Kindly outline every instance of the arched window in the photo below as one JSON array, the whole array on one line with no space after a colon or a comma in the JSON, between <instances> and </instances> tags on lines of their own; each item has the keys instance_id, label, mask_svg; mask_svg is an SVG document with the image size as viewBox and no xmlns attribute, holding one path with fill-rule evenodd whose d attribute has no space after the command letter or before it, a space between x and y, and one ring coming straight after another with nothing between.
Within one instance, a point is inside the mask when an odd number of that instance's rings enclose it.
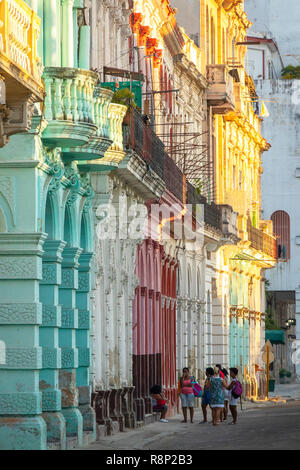
<instances>
[{"instance_id":1,"label":"arched window","mask_svg":"<svg viewBox=\"0 0 300 470\"><path fill-rule=\"evenodd\" d=\"M277 248L277 255L279 259L286 259L286 260L290 259L290 218L289 214L284 211L279 210L273 213L271 217L273 224L273 231L277 238L276 242Z\"/></svg>"}]
</instances>

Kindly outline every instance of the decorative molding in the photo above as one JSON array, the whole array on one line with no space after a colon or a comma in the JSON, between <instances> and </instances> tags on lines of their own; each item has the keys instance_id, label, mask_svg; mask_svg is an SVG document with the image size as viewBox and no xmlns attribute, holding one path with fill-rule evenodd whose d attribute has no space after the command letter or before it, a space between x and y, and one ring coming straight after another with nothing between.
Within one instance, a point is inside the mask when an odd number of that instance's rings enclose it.
<instances>
[{"instance_id":1,"label":"decorative molding","mask_svg":"<svg viewBox=\"0 0 300 470\"><path fill-rule=\"evenodd\" d=\"M67 308L62 308L62 319L61 328L64 329L77 329L78 327L78 311L77 309Z\"/></svg>"},{"instance_id":2,"label":"decorative molding","mask_svg":"<svg viewBox=\"0 0 300 470\"><path fill-rule=\"evenodd\" d=\"M86 330L90 329L91 325L90 318L90 312L87 310L79 310L78 313L78 329L86 329Z\"/></svg>"},{"instance_id":3,"label":"decorative molding","mask_svg":"<svg viewBox=\"0 0 300 470\"><path fill-rule=\"evenodd\" d=\"M35 393L18 393L4 394L0 394L0 415L36 415L41 414L42 410L41 406L42 400L42 394L39 392Z\"/></svg>"},{"instance_id":4,"label":"decorative molding","mask_svg":"<svg viewBox=\"0 0 300 470\"><path fill-rule=\"evenodd\" d=\"M60 287L60 288L65 289L77 289L78 287L78 271L73 268L63 268L62 271L62 281Z\"/></svg>"},{"instance_id":5,"label":"decorative molding","mask_svg":"<svg viewBox=\"0 0 300 470\"><path fill-rule=\"evenodd\" d=\"M57 264L51 263L47 263L43 262L42 266L43 280L42 278L41 284L52 285L57 285L61 283L61 269L59 265Z\"/></svg>"},{"instance_id":6,"label":"decorative molding","mask_svg":"<svg viewBox=\"0 0 300 470\"><path fill-rule=\"evenodd\" d=\"M41 258L35 257L10 257L0 256L0 279L18 279L22 280L31 279L35 279L42 280L42 262Z\"/></svg>"},{"instance_id":7,"label":"decorative molding","mask_svg":"<svg viewBox=\"0 0 300 470\"><path fill-rule=\"evenodd\" d=\"M61 409L61 391L59 390L53 390L51 391L47 391L43 392L42 397L42 406L43 412L51 412L60 411Z\"/></svg>"},{"instance_id":8,"label":"decorative molding","mask_svg":"<svg viewBox=\"0 0 300 470\"><path fill-rule=\"evenodd\" d=\"M38 303L0 303L0 325L10 324L27 325L42 325L42 305Z\"/></svg>"},{"instance_id":9,"label":"decorative molding","mask_svg":"<svg viewBox=\"0 0 300 470\"><path fill-rule=\"evenodd\" d=\"M90 365L90 349L88 348L78 348L79 367L89 367Z\"/></svg>"},{"instance_id":10,"label":"decorative molding","mask_svg":"<svg viewBox=\"0 0 300 470\"><path fill-rule=\"evenodd\" d=\"M0 370L10 370L14 369L31 370L42 369L42 347L30 348L11 348L7 347L6 350L6 364L0 364Z\"/></svg>"},{"instance_id":11,"label":"decorative molding","mask_svg":"<svg viewBox=\"0 0 300 470\"><path fill-rule=\"evenodd\" d=\"M59 304L58 306L52 305L47 305L43 304L42 311L42 326L45 327L60 327L61 325L61 307Z\"/></svg>"},{"instance_id":12,"label":"decorative molding","mask_svg":"<svg viewBox=\"0 0 300 470\"><path fill-rule=\"evenodd\" d=\"M74 348L63 348L65 347L61 348L62 369L73 369L78 367L78 350Z\"/></svg>"},{"instance_id":13,"label":"decorative molding","mask_svg":"<svg viewBox=\"0 0 300 470\"><path fill-rule=\"evenodd\" d=\"M7 202L9 206L11 213L12 214L14 223L15 223L15 177L5 176L0 176L0 193L3 195Z\"/></svg>"},{"instance_id":14,"label":"decorative molding","mask_svg":"<svg viewBox=\"0 0 300 470\"><path fill-rule=\"evenodd\" d=\"M51 348L43 347L42 356L43 365L43 369L57 369L61 368L61 352L60 348Z\"/></svg>"}]
</instances>

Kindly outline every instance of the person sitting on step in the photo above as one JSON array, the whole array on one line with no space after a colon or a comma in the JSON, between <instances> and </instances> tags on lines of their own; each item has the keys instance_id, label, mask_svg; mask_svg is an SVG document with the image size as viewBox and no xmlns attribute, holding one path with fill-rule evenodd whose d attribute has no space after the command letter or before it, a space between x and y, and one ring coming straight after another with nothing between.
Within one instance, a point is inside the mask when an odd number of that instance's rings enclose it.
<instances>
[{"instance_id":1,"label":"person sitting on step","mask_svg":"<svg viewBox=\"0 0 300 470\"><path fill-rule=\"evenodd\" d=\"M152 399L153 411L156 412L161 412L160 421L164 423L168 423L168 419L167 421L166 416L168 409L168 408L167 404L168 400L164 395L162 391L162 387L159 385L155 385L151 388L150 392Z\"/></svg>"}]
</instances>

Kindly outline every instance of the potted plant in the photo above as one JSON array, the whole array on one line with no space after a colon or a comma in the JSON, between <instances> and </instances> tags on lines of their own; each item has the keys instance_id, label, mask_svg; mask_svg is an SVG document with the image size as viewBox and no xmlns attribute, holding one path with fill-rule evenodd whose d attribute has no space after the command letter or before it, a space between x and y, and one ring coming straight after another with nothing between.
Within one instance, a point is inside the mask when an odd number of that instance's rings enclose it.
<instances>
[{"instance_id":1,"label":"potted plant","mask_svg":"<svg viewBox=\"0 0 300 470\"><path fill-rule=\"evenodd\" d=\"M286 371L286 383L291 383L291 379L292 373L290 371Z\"/></svg>"}]
</instances>

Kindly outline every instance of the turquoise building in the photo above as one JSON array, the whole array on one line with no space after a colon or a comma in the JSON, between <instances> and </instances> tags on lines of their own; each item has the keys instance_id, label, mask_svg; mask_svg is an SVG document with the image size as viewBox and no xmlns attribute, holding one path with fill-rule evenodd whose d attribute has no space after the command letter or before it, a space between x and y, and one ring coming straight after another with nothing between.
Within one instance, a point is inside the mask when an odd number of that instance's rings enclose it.
<instances>
[{"instance_id":1,"label":"turquoise building","mask_svg":"<svg viewBox=\"0 0 300 470\"><path fill-rule=\"evenodd\" d=\"M94 410L90 407L91 323L90 293L93 287L93 253L94 241L93 202L94 194L90 181L90 172L107 171L115 167L124 156L121 135L122 121L126 110L125 106L111 104L113 92L100 88L97 73L89 71L90 32L83 15L83 0L27 0L27 4L33 8L41 19L40 34L37 47L43 69L45 96L43 104L33 106L30 132L13 135L6 146L0 149L0 340L2 347L0 366L0 449L44 449L53 447L63 449L67 446L81 446L96 439Z\"/></svg>"}]
</instances>

